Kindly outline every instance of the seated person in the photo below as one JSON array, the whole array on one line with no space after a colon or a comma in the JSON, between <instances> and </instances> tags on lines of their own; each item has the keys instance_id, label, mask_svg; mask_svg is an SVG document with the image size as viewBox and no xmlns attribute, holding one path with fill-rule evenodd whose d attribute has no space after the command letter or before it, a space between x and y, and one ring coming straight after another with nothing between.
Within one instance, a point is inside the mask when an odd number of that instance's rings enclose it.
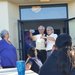
<instances>
[{"instance_id":1,"label":"seated person","mask_svg":"<svg viewBox=\"0 0 75 75\"><path fill-rule=\"evenodd\" d=\"M26 70L29 70L30 69L37 73L38 73L40 68L41 68L42 64L42 63L37 57L37 50L33 49L35 48L30 48L27 61L26 62Z\"/></svg>"}]
</instances>

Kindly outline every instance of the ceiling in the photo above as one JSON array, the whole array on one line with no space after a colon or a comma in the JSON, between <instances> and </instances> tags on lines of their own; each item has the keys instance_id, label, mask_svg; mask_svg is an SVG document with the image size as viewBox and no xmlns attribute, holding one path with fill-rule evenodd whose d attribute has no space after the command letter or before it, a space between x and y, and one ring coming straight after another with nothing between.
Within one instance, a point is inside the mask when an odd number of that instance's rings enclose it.
<instances>
[{"instance_id":1,"label":"ceiling","mask_svg":"<svg viewBox=\"0 0 75 75\"><path fill-rule=\"evenodd\" d=\"M67 3L74 0L49 0L49 1L46 1L46 0L45 1L41 1L41 0L6 0L15 3L19 4L19 5L58 4L58 3ZM3 1L3 0L2 0ZM5 1L5 0L4 1Z\"/></svg>"}]
</instances>

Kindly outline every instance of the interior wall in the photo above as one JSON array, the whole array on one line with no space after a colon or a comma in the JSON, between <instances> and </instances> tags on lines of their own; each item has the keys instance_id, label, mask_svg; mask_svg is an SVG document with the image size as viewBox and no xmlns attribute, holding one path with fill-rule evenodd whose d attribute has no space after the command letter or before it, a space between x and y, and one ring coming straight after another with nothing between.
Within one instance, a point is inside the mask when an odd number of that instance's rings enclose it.
<instances>
[{"instance_id":1,"label":"interior wall","mask_svg":"<svg viewBox=\"0 0 75 75\"><path fill-rule=\"evenodd\" d=\"M9 32L9 28L8 17L8 2L6 1L0 1L0 33L3 29L7 29ZM0 39L1 39L1 38L0 37Z\"/></svg>"},{"instance_id":2,"label":"interior wall","mask_svg":"<svg viewBox=\"0 0 75 75\"><path fill-rule=\"evenodd\" d=\"M75 47L75 19L70 21L69 22L69 31L72 38L72 43ZM75 17L75 0L74 1L68 4L68 8L69 18L71 18Z\"/></svg>"},{"instance_id":3,"label":"interior wall","mask_svg":"<svg viewBox=\"0 0 75 75\"><path fill-rule=\"evenodd\" d=\"M19 6L16 4L9 2L8 3L8 17L9 29L10 39L12 43L16 48L17 53L17 57L19 60L19 48L18 35L18 24L17 20L19 19Z\"/></svg>"},{"instance_id":4,"label":"interior wall","mask_svg":"<svg viewBox=\"0 0 75 75\"><path fill-rule=\"evenodd\" d=\"M55 29L59 29L61 34L62 32L63 34L63 28L65 28L66 24L65 26L63 21L58 21L60 20L56 21L53 20L53 21L48 20L46 21L32 21L24 22L24 28L25 30L29 29L27 30L32 29L33 29L37 30L39 25L42 25L46 27L49 26L51 26Z\"/></svg>"},{"instance_id":5,"label":"interior wall","mask_svg":"<svg viewBox=\"0 0 75 75\"><path fill-rule=\"evenodd\" d=\"M19 18L19 6L13 3L9 2L8 3L8 12L9 16L8 14L9 22L9 27L10 39L13 44L16 48L16 49L20 49L19 48L18 44L19 46L18 39L18 25L17 21Z\"/></svg>"}]
</instances>

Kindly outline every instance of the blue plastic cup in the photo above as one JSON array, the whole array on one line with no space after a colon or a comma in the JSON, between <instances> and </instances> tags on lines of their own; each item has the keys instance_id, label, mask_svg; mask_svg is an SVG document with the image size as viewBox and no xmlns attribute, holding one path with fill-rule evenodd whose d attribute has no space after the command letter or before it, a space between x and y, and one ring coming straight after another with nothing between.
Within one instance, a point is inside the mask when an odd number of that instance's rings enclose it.
<instances>
[{"instance_id":1,"label":"blue plastic cup","mask_svg":"<svg viewBox=\"0 0 75 75\"><path fill-rule=\"evenodd\" d=\"M16 63L18 74L19 75L25 75L25 61L21 60L19 61L16 62Z\"/></svg>"}]
</instances>

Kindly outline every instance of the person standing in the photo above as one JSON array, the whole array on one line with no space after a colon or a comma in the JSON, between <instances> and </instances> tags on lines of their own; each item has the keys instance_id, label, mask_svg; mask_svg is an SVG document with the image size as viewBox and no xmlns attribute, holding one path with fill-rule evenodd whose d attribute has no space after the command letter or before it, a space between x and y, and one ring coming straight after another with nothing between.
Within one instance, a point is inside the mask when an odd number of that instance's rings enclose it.
<instances>
[{"instance_id":1,"label":"person standing","mask_svg":"<svg viewBox=\"0 0 75 75\"><path fill-rule=\"evenodd\" d=\"M53 27L49 26L46 28L47 35L46 40L47 40L46 45L47 57L47 59L52 52L53 45L55 45L56 37L57 39L57 34L54 34L54 30Z\"/></svg>"},{"instance_id":2,"label":"person standing","mask_svg":"<svg viewBox=\"0 0 75 75\"><path fill-rule=\"evenodd\" d=\"M30 30L30 35L32 39L36 42L36 48L38 51L38 57L42 62L43 64L45 62L46 58L47 54L46 56L45 43L45 39L41 38L45 36L44 31L45 31L45 27L41 25L41 26L38 27L39 34L33 36L31 31Z\"/></svg>"},{"instance_id":3,"label":"person standing","mask_svg":"<svg viewBox=\"0 0 75 75\"><path fill-rule=\"evenodd\" d=\"M16 67L17 56L16 49L9 40L9 32L6 30L2 30L1 35L2 40L0 40L0 61L2 68L9 68Z\"/></svg>"},{"instance_id":4,"label":"person standing","mask_svg":"<svg viewBox=\"0 0 75 75\"><path fill-rule=\"evenodd\" d=\"M24 53L25 57L25 61L27 58L27 56L31 47L35 47L35 42L31 39L30 34L30 32L28 31L25 32L25 38L24 39L25 43L24 41L25 47L25 55Z\"/></svg>"}]
</instances>

